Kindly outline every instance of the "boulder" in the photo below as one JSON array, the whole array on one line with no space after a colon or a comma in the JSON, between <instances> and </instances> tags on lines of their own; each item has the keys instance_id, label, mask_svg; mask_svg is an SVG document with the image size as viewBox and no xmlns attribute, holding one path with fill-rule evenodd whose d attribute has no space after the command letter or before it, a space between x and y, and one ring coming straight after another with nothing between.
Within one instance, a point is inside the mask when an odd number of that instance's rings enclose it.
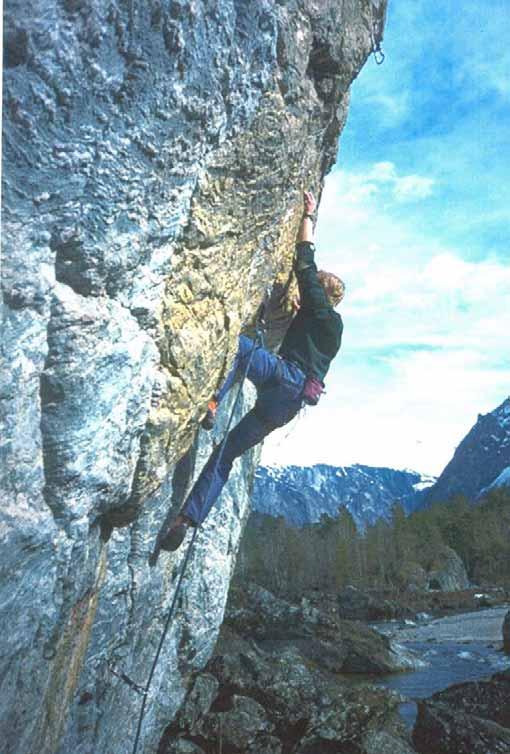
<instances>
[{"instance_id":1,"label":"boulder","mask_svg":"<svg viewBox=\"0 0 510 754\"><path fill-rule=\"evenodd\" d=\"M508 754L510 750L510 730L485 719L468 715L461 711L457 711L448 706L438 703L434 705L419 703L418 708L418 722L413 735L413 743L420 754Z\"/></svg>"},{"instance_id":2,"label":"boulder","mask_svg":"<svg viewBox=\"0 0 510 754\"><path fill-rule=\"evenodd\" d=\"M201 736L208 742L216 737L220 738L222 745L227 751L232 749L244 752L250 748L256 747L260 736L272 733L275 727L266 710L261 704L251 697L234 694L227 700L220 697L217 711L210 711L194 729L194 734Z\"/></svg>"},{"instance_id":3,"label":"boulder","mask_svg":"<svg viewBox=\"0 0 510 754\"><path fill-rule=\"evenodd\" d=\"M364 754L415 754L415 749L405 740L392 733L382 730L375 730L369 732L365 738L363 743L364 749Z\"/></svg>"},{"instance_id":4,"label":"boulder","mask_svg":"<svg viewBox=\"0 0 510 754\"><path fill-rule=\"evenodd\" d=\"M396 602L382 598L379 596L365 592L351 585L348 585L338 593L338 613L341 618L352 620L360 620L371 621L392 619L403 616L407 611L398 605Z\"/></svg>"},{"instance_id":5,"label":"boulder","mask_svg":"<svg viewBox=\"0 0 510 754\"><path fill-rule=\"evenodd\" d=\"M249 746L247 750L247 754L282 754L283 750L281 741L276 737L268 735L262 735L257 737L255 745Z\"/></svg>"},{"instance_id":6,"label":"boulder","mask_svg":"<svg viewBox=\"0 0 510 754\"><path fill-rule=\"evenodd\" d=\"M506 754L510 751L510 669L485 681L458 684L419 702L417 719L413 734L413 743L418 752L425 754Z\"/></svg>"},{"instance_id":7,"label":"boulder","mask_svg":"<svg viewBox=\"0 0 510 754\"><path fill-rule=\"evenodd\" d=\"M333 673L381 674L420 667L424 664L408 650L391 642L388 638L362 623L338 619L310 605L306 599L299 605L293 605L254 584L250 584L243 590L232 589L225 621L227 629L257 642L258 646L277 657L283 648L290 647L302 657Z\"/></svg>"},{"instance_id":8,"label":"boulder","mask_svg":"<svg viewBox=\"0 0 510 754\"><path fill-rule=\"evenodd\" d=\"M200 721L204 714L208 712L213 702L217 695L219 685L217 680L213 675L206 673L202 673L197 678L186 698L186 702L181 709L180 714L181 725L182 724L189 728L194 728Z\"/></svg>"},{"instance_id":9,"label":"boulder","mask_svg":"<svg viewBox=\"0 0 510 754\"><path fill-rule=\"evenodd\" d=\"M420 668L425 666L424 662L419 659L409 650L403 646L390 640L385 636L359 622L342 621L339 625L338 640L342 642L348 652L342 668L344 673L373 674L383 674Z\"/></svg>"},{"instance_id":10,"label":"boulder","mask_svg":"<svg viewBox=\"0 0 510 754\"><path fill-rule=\"evenodd\" d=\"M411 591L427 589L428 583L428 575L424 568L418 563L410 561L411 562L405 562L400 566L398 574L401 586Z\"/></svg>"},{"instance_id":11,"label":"boulder","mask_svg":"<svg viewBox=\"0 0 510 754\"><path fill-rule=\"evenodd\" d=\"M470 584L464 565L461 559L453 549L445 546L436 557L428 573L428 588L444 591L458 591L468 589Z\"/></svg>"},{"instance_id":12,"label":"boulder","mask_svg":"<svg viewBox=\"0 0 510 754\"><path fill-rule=\"evenodd\" d=\"M284 751L296 754L323 754L327 752L348 751L354 754L411 754L412 750L406 741L399 722L398 708L401 698L394 692L367 684L348 685L304 661L293 648L281 650L277 661L259 649L215 655L205 670L208 690L212 688L210 677L216 678L216 693L211 705L210 694L204 694L201 676L197 676L179 715L167 731L159 747L159 754L188 754L187 743L211 754L222 750L231 754L280 754ZM197 699L203 699L204 709L196 714ZM189 714L190 698L193 715ZM189 749L190 754L195 754L195 749Z\"/></svg>"},{"instance_id":13,"label":"boulder","mask_svg":"<svg viewBox=\"0 0 510 754\"><path fill-rule=\"evenodd\" d=\"M368 620L372 601L369 595L352 585L348 585L342 589L338 595L338 610L340 618L355 620Z\"/></svg>"},{"instance_id":14,"label":"boulder","mask_svg":"<svg viewBox=\"0 0 510 754\"><path fill-rule=\"evenodd\" d=\"M239 635L256 639L301 638L313 634L313 627L309 625L310 621L306 619L309 611L276 596L262 587L252 583L241 589L231 588L225 618L226 625L232 627Z\"/></svg>"}]
</instances>

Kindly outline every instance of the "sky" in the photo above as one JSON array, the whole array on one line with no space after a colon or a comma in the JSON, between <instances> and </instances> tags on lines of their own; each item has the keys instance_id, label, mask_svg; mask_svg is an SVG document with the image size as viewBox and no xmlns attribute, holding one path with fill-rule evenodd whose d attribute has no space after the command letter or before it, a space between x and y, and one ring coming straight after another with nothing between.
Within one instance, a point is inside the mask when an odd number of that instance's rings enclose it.
<instances>
[{"instance_id":1,"label":"sky","mask_svg":"<svg viewBox=\"0 0 510 754\"><path fill-rule=\"evenodd\" d=\"M353 85L348 121L341 138L337 164L327 178L318 213L316 240L318 266L341 275L348 289L339 310L344 321L343 345L327 376L327 393L318 405L266 440L261 461L268 465L329 463L338 467L358 463L439 474L477 418L497 407L510 393L510 50L506 36L510 21L509 0L445 0L440 4L425 0L390 0L384 40L385 62L379 67L371 57Z\"/></svg>"}]
</instances>

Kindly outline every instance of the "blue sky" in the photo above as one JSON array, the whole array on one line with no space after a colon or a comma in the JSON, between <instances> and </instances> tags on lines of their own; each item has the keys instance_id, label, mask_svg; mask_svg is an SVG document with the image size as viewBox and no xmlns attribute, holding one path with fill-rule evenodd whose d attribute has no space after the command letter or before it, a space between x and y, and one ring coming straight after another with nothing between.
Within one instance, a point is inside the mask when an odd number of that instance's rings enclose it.
<instances>
[{"instance_id":1,"label":"blue sky","mask_svg":"<svg viewBox=\"0 0 510 754\"><path fill-rule=\"evenodd\" d=\"M318 265L338 273L347 283L347 296L340 308L345 324L344 345L328 376L328 392L319 406L265 442L264 463L330 463L338 466L356 463L415 469L424 473L439 474L479 414L492 410L510 394L510 136L510 48L506 39L510 21L510 4L501 0L432 3L421 0L390 0L384 44L386 62L378 67L371 57L353 86L349 118L341 140L337 165L326 180L317 227Z\"/></svg>"}]
</instances>

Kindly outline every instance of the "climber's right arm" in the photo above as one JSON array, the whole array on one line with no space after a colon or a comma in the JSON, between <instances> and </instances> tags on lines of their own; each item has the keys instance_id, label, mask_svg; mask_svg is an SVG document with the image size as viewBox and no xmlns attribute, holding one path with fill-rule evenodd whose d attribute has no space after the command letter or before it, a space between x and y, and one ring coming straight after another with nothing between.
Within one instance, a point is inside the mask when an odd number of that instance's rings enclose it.
<instances>
[{"instance_id":1,"label":"climber's right arm","mask_svg":"<svg viewBox=\"0 0 510 754\"><path fill-rule=\"evenodd\" d=\"M316 310L331 306L329 302L323 287L317 277L317 269L314 259L315 248L313 242L313 223L312 216L316 208L316 201L311 192L305 192L303 197L304 203L304 210L297 237L294 270L298 281L301 309Z\"/></svg>"}]
</instances>

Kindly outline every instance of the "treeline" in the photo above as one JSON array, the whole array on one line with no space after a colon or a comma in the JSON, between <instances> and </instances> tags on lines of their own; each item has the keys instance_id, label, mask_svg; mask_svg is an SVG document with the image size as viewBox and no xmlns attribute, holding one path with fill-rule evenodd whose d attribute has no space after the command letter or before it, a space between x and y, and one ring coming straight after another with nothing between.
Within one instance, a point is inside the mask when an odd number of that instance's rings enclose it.
<instances>
[{"instance_id":1,"label":"treeline","mask_svg":"<svg viewBox=\"0 0 510 754\"><path fill-rule=\"evenodd\" d=\"M399 505L394 505L391 521L380 520L362 533L358 531L352 517L347 510L341 509L339 517L335 519L324 517L320 523L298 528L288 525L282 517L276 518L253 513L246 529L238 559L236 579L242 581L251 580L277 593L296 594L315 587L326 592L336 590L348 584L369 588L405 589L411 587L426 587L425 575L440 567L448 547L453 549L462 559L470 581L478 585L510 586L510 490L501 489L491 492L481 503L473 504L461 495L446 503L437 503L408 517Z\"/></svg>"}]
</instances>

